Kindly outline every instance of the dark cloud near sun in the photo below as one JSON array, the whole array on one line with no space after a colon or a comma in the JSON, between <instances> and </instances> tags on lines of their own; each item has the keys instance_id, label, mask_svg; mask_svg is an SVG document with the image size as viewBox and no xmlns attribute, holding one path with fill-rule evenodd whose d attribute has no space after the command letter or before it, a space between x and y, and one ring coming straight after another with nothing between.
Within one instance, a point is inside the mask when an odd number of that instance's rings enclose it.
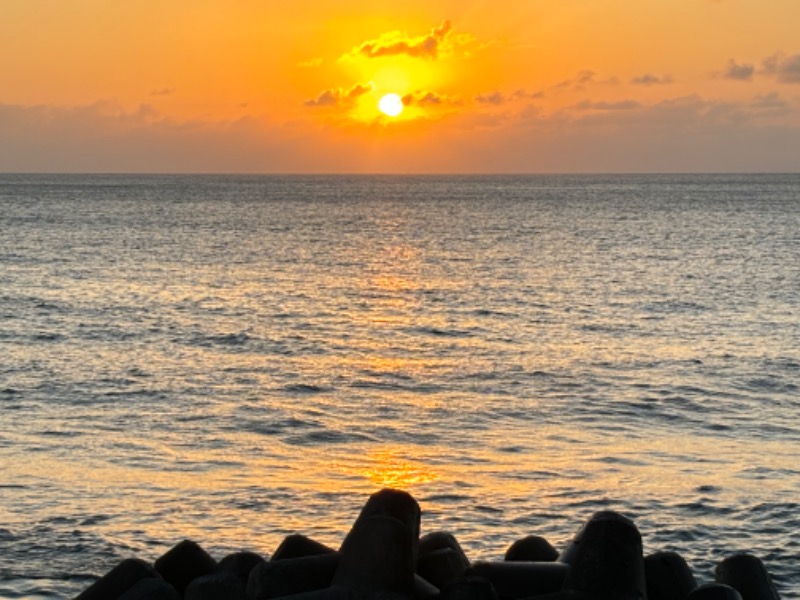
<instances>
[{"instance_id":1,"label":"dark cloud near sun","mask_svg":"<svg viewBox=\"0 0 800 600\"><path fill-rule=\"evenodd\" d=\"M348 89L336 88L323 91L317 97L305 101L304 105L310 107L323 107L350 106L361 96L372 91L373 87L371 83L369 84L357 84Z\"/></svg>"},{"instance_id":2,"label":"dark cloud near sun","mask_svg":"<svg viewBox=\"0 0 800 600\"><path fill-rule=\"evenodd\" d=\"M353 54L370 58L374 58L397 55L405 55L416 58L431 59L437 59L442 46L452 31L452 22L447 20L438 26L433 28L429 34L417 37L409 37L406 33L392 32L381 35L378 39L366 41L353 50Z\"/></svg>"},{"instance_id":3,"label":"dark cloud near sun","mask_svg":"<svg viewBox=\"0 0 800 600\"><path fill-rule=\"evenodd\" d=\"M402 97L402 101L405 106L440 106L453 103L450 99L433 91L423 91L425 90L409 93Z\"/></svg>"}]
</instances>

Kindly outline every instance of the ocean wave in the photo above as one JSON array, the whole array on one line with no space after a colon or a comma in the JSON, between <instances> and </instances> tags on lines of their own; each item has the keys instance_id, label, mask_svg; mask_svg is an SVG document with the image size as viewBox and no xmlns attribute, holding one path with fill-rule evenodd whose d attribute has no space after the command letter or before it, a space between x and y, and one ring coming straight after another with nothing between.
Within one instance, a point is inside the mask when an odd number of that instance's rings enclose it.
<instances>
[{"instance_id":1,"label":"ocean wave","mask_svg":"<svg viewBox=\"0 0 800 600\"><path fill-rule=\"evenodd\" d=\"M280 391L294 395L313 395L332 392L335 388L312 384L307 384L300 383L296 384L289 384L279 388Z\"/></svg>"},{"instance_id":2,"label":"ocean wave","mask_svg":"<svg viewBox=\"0 0 800 600\"><path fill-rule=\"evenodd\" d=\"M281 438L284 443L295 446L311 447L332 444L330 445L356 444L375 441L375 437L364 433L330 430L316 430L308 432L288 435Z\"/></svg>"}]
</instances>

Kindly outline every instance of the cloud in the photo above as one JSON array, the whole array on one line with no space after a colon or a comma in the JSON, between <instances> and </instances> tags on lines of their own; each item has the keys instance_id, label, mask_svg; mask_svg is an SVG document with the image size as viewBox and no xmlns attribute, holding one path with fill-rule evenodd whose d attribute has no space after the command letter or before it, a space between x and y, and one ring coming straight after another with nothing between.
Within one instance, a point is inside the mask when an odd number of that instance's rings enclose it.
<instances>
[{"instance_id":1,"label":"cloud","mask_svg":"<svg viewBox=\"0 0 800 600\"><path fill-rule=\"evenodd\" d=\"M755 72L755 67L751 64L738 64L733 59L729 59L722 73L722 78L741 81L747 81L751 80Z\"/></svg>"},{"instance_id":2,"label":"cloud","mask_svg":"<svg viewBox=\"0 0 800 600\"><path fill-rule=\"evenodd\" d=\"M498 90L478 94L474 96L475 102L482 105L501 106L515 101L522 100L539 99L545 96L543 92L529 92L523 89L519 89L509 94L504 93Z\"/></svg>"},{"instance_id":3,"label":"cloud","mask_svg":"<svg viewBox=\"0 0 800 600\"><path fill-rule=\"evenodd\" d=\"M349 121L346 130L339 124L312 118L280 123L256 115L230 120L180 120L166 117L147 104L126 109L109 100L81 107L0 105L0 172L481 172L792 171L800 171L800 99L771 93L746 100L725 102L696 95L672 98L654 104L592 101L548 114L542 107L520 102L520 111L456 110L427 119L411 120L388 136L380 124ZM422 89L413 98L440 107L459 101ZM514 94L502 92L509 102Z\"/></svg>"},{"instance_id":4,"label":"cloud","mask_svg":"<svg viewBox=\"0 0 800 600\"><path fill-rule=\"evenodd\" d=\"M372 83L366 84L357 84L347 90L340 88L331 89L323 91L315 98L309 99L304 102L304 106L314 107L352 106L357 99L367 93L371 92L373 88Z\"/></svg>"},{"instance_id":5,"label":"cloud","mask_svg":"<svg viewBox=\"0 0 800 600\"><path fill-rule=\"evenodd\" d=\"M166 88L162 88L156 89L151 92L151 95L156 96L165 96L174 94L177 90L174 88L170 88L164 87Z\"/></svg>"},{"instance_id":6,"label":"cloud","mask_svg":"<svg viewBox=\"0 0 800 600\"><path fill-rule=\"evenodd\" d=\"M583 90L586 86L599 84L608 85L614 85L619 83L617 78L612 76L606 79L597 79L597 72L587 69L585 69L578 72L575 77L564 80L552 86L551 89L562 89L571 88L575 90Z\"/></svg>"},{"instance_id":7,"label":"cloud","mask_svg":"<svg viewBox=\"0 0 800 600\"><path fill-rule=\"evenodd\" d=\"M115 102L106 100L87 105L69 106L0 104L0 172L159 173L234 173L345 172L371 170L373 136L356 135L304 119L281 123L273 122L269 116L250 115L230 120L180 120L167 117L147 105L125 109ZM388 170L382 165L374 169Z\"/></svg>"},{"instance_id":8,"label":"cloud","mask_svg":"<svg viewBox=\"0 0 800 600\"><path fill-rule=\"evenodd\" d=\"M543 91L529 92L523 89L519 89L511 94L512 98L517 99L540 99L546 96Z\"/></svg>"},{"instance_id":9,"label":"cloud","mask_svg":"<svg viewBox=\"0 0 800 600\"><path fill-rule=\"evenodd\" d=\"M788 103L781 98L777 92L772 92L767 94L756 96L750 104L751 107L762 109L776 109L785 110L789 108Z\"/></svg>"},{"instance_id":10,"label":"cloud","mask_svg":"<svg viewBox=\"0 0 800 600\"><path fill-rule=\"evenodd\" d=\"M420 106L439 106L447 104L457 104L457 102L450 99L433 91L416 91L405 95L402 99L404 105L409 106L415 105Z\"/></svg>"},{"instance_id":11,"label":"cloud","mask_svg":"<svg viewBox=\"0 0 800 600\"><path fill-rule=\"evenodd\" d=\"M594 80L596 73L590 70L582 70L573 78L562 81L552 87L559 88L564 88L574 86L578 87L590 83Z\"/></svg>"},{"instance_id":12,"label":"cloud","mask_svg":"<svg viewBox=\"0 0 800 600\"><path fill-rule=\"evenodd\" d=\"M503 104L507 101L507 97L503 93L499 91L493 91L493 92L475 95L475 99L477 103L484 104L488 104L498 106Z\"/></svg>"},{"instance_id":13,"label":"cloud","mask_svg":"<svg viewBox=\"0 0 800 600\"><path fill-rule=\"evenodd\" d=\"M671 75L666 75L661 77L654 75L648 73L631 79L631 83L635 85L642 85L646 86L670 84L673 81Z\"/></svg>"},{"instance_id":14,"label":"cloud","mask_svg":"<svg viewBox=\"0 0 800 600\"><path fill-rule=\"evenodd\" d=\"M782 53L778 53L763 60L764 72L776 76L779 82L795 84L800 83L800 54L796 54L791 56L787 56Z\"/></svg>"},{"instance_id":15,"label":"cloud","mask_svg":"<svg viewBox=\"0 0 800 600\"><path fill-rule=\"evenodd\" d=\"M632 110L640 108L642 106L639 102L632 100L626 100L614 102L593 101L585 100L573 106L574 109L583 111L587 110L610 111Z\"/></svg>"},{"instance_id":16,"label":"cloud","mask_svg":"<svg viewBox=\"0 0 800 600\"><path fill-rule=\"evenodd\" d=\"M431 59L437 59L441 49L452 29L452 21L446 20L437 27L433 28L428 35L417 37L409 37L404 32L395 31L382 34L378 39L366 41L353 50L352 54L372 58L397 55L405 55L416 58Z\"/></svg>"}]
</instances>

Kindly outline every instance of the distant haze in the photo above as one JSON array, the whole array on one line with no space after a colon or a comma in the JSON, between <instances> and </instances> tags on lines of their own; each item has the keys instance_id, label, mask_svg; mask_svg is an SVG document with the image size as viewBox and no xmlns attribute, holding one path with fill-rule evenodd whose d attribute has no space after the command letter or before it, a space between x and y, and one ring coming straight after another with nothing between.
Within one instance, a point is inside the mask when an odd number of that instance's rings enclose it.
<instances>
[{"instance_id":1,"label":"distant haze","mask_svg":"<svg viewBox=\"0 0 800 600\"><path fill-rule=\"evenodd\" d=\"M134 4L88 0L54 3L37 0L4 0L0 32L0 172L704 172L799 171L800 162L800 4L795 0L651 0L647 2L595 0L472 2L407 0L372 5L346 0L299 0L285 5L244 0L229 6L209 1L143 0ZM403 97L404 111L395 119L378 111L378 99L390 92Z\"/></svg>"}]
</instances>

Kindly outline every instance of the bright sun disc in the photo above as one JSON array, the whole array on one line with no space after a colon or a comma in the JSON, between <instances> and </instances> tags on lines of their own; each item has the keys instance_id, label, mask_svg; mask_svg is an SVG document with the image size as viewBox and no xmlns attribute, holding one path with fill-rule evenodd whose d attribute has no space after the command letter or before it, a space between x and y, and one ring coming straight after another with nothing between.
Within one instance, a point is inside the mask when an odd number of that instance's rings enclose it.
<instances>
[{"instance_id":1,"label":"bright sun disc","mask_svg":"<svg viewBox=\"0 0 800 600\"><path fill-rule=\"evenodd\" d=\"M403 103L402 98L397 94L391 93L383 96L379 101L378 106L379 110L388 116L395 117L399 115L403 110Z\"/></svg>"}]
</instances>

